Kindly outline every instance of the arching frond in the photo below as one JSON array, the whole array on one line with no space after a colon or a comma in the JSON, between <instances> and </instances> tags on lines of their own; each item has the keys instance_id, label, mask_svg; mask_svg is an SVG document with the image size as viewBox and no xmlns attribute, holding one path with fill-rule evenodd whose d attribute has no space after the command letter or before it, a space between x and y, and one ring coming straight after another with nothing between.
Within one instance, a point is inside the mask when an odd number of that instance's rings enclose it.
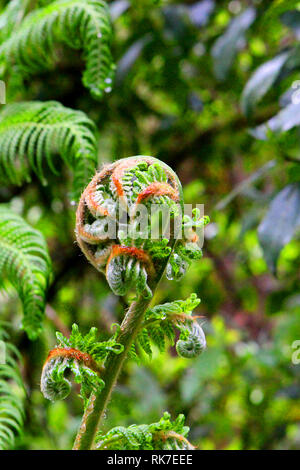
<instances>
[{"instance_id":1,"label":"arching frond","mask_svg":"<svg viewBox=\"0 0 300 470\"><path fill-rule=\"evenodd\" d=\"M16 289L23 304L24 313L23 328L31 339L35 339L40 332L41 328L45 305L45 297L51 272L51 262L48 253L46 243L41 233L31 227L18 215L13 213L7 205L0 204L0 280L7 278Z\"/></svg>"},{"instance_id":2,"label":"arching frond","mask_svg":"<svg viewBox=\"0 0 300 470\"><path fill-rule=\"evenodd\" d=\"M16 435L21 434L24 420L24 411L23 404L25 392L19 370L18 361L18 352L14 346L8 342L8 335L0 323L0 450L11 449L14 445Z\"/></svg>"},{"instance_id":3,"label":"arching frond","mask_svg":"<svg viewBox=\"0 0 300 470\"><path fill-rule=\"evenodd\" d=\"M5 106L0 114L0 180L14 184L19 184L26 180L30 180L30 171L33 170L45 185L46 181L44 174L46 165L52 172L57 173L54 164L54 157L58 155L63 159L74 172L74 197L78 196L95 171L97 161L95 137L93 133L95 124L82 112L69 109L54 101L44 102L24 102Z\"/></svg>"},{"instance_id":4,"label":"arching frond","mask_svg":"<svg viewBox=\"0 0 300 470\"><path fill-rule=\"evenodd\" d=\"M0 59L3 65L8 71L16 67L17 72L25 77L29 77L38 72L53 69L58 57L57 45L62 44L74 49L82 49L84 59L86 63L86 68L83 74L83 83L90 91L93 96L97 99L101 98L104 91L110 88L114 73L114 69L110 49L110 43L112 35L112 30L108 7L105 1L99 0L57 0L27 15L17 30L0 46Z\"/></svg>"}]
</instances>

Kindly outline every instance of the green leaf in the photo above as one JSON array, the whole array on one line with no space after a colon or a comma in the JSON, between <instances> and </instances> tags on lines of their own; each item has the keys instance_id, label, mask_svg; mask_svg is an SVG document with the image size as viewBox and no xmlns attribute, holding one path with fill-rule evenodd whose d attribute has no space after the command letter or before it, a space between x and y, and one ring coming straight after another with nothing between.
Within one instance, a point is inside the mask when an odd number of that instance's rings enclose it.
<instances>
[{"instance_id":1,"label":"green leaf","mask_svg":"<svg viewBox=\"0 0 300 470\"><path fill-rule=\"evenodd\" d=\"M256 70L247 83L245 87L242 95L241 106L243 111L246 115L250 115L253 111L256 105L260 100L268 91L275 82L279 75L289 56L289 52L285 52L268 61L263 64Z\"/></svg>"},{"instance_id":2,"label":"green leaf","mask_svg":"<svg viewBox=\"0 0 300 470\"><path fill-rule=\"evenodd\" d=\"M224 34L220 37L217 40L214 44L212 50L212 54L214 62L214 72L216 77L220 80L224 80L227 76L236 55L244 38L244 35L253 22L256 16L256 12L254 8L250 7L243 12L231 21L228 28Z\"/></svg>"},{"instance_id":3,"label":"green leaf","mask_svg":"<svg viewBox=\"0 0 300 470\"><path fill-rule=\"evenodd\" d=\"M18 215L13 213L8 205L0 204L0 281L4 279L8 279L17 291L23 304L24 313L23 326L30 339L36 339L42 328L42 323L46 301L46 294L49 283L51 272L51 263L48 252L46 243L41 233L31 227Z\"/></svg>"},{"instance_id":4,"label":"green leaf","mask_svg":"<svg viewBox=\"0 0 300 470\"><path fill-rule=\"evenodd\" d=\"M277 132L279 133L287 131L295 127L300 125L300 104L295 104L291 103L272 118L265 123L255 128L250 131L251 135L260 140L266 140L268 135L268 131Z\"/></svg>"},{"instance_id":5,"label":"green leaf","mask_svg":"<svg viewBox=\"0 0 300 470\"><path fill-rule=\"evenodd\" d=\"M276 267L278 258L281 251L284 246L289 243L300 224L300 183L294 183L287 186L277 194L271 203L268 212L258 228L258 232L259 240L263 250L266 261L270 270L274 273L276 273Z\"/></svg>"}]
</instances>

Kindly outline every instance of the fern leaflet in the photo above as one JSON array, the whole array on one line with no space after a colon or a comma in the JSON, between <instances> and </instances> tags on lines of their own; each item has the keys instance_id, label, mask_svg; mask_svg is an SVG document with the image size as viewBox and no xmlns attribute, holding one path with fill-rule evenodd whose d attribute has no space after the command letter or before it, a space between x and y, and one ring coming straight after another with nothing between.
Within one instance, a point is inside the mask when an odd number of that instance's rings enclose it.
<instances>
[{"instance_id":1,"label":"fern leaflet","mask_svg":"<svg viewBox=\"0 0 300 470\"><path fill-rule=\"evenodd\" d=\"M6 40L13 31L18 25L22 19L25 13L24 2L23 0L11 0L8 4L3 10L0 16L0 43Z\"/></svg>"},{"instance_id":2,"label":"fern leaflet","mask_svg":"<svg viewBox=\"0 0 300 470\"><path fill-rule=\"evenodd\" d=\"M93 327L84 337L79 330L77 325L73 323L72 332L69 338L65 338L61 333L57 333L58 344L49 354L44 364L41 380L41 390L46 399L53 401L66 398L71 393L71 383L64 375L66 370L70 369L73 373L75 377L75 382L81 384L80 395L86 405L91 391L101 390L105 385L100 376L103 371L103 363L109 351L119 354L123 351L123 346L116 342L116 333L107 341L101 342L97 341L97 328Z\"/></svg>"}]
</instances>

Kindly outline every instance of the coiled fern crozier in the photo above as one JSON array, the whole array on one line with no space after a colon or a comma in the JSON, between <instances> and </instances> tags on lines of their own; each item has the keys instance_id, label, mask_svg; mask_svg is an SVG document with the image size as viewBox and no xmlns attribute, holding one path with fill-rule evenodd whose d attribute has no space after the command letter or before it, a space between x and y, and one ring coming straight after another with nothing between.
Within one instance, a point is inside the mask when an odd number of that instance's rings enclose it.
<instances>
[{"instance_id":1,"label":"coiled fern crozier","mask_svg":"<svg viewBox=\"0 0 300 470\"><path fill-rule=\"evenodd\" d=\"M59 58L57 45L61 44L74 49L82 49L84 59L86 63L86 68L83 74L83 83L90 91L93 97L97 99L101 98L105 90L110 90L115 68L111 57L110 44L112 37L112 29L108 7L105 1L99 0L57 0L28 14L21 22L19 26L11 31L11 36L0 45L0 62L4 71L27 78L39 72L53 69Z\"/></svg>"},{"instance_id":2,"label":"coiled fern crozier","mask_svg":"<svg viewBox=\"0 0 300 470\"><path fill-rule=\"evenodd\" d=\"M58 335L59 343L50 353L43 368L41 387L46 398L53 399L63 398L70 393L70 383L64 377L65 368L70 368L75 375L75 381L81 383L81 395L84 399L85 411L73 449L88 449L94 445L99 422L105 411L113 388L127 356L137 357L136 346L152 356L151 342L161 350L165 350L167 338L172 345L175 338L174 327L181 331L176 346L178 354L187 358L198 356L206 346L205 336L201 327L191 314L200 301L194 293L185 301L177 301L148 308L156 287L165 271L174 271L171 261L176 254L181 277L191 260L199 258L202 254L197 242L196 227L202 227L208 222L208 218L200 218L196 210L192 218L182 214L183 200L181 185L175 173L164 163L152 157L138 156L119 160L106 166L96 174L82 194L76 213L76 236L83 253L96 269L105 274L108 283L115 295L124 295L135 291L135 298L125 316L124 320L108 343L96 342L94 329L83 338L75 325L69 340ZM185 437L187 428L182 431L183 422L181 416L172 424L168 414L161 421L153 425L114 429L105 436L98 434L97 440L99 449L113 445L120 448L140 448L147 442L147 448L173 449L192 448ZM167 209L171 230L163 223L160 228L158 237L153 238L152 230L157 220L157 209ZM147 210L146 224L141 230L139 214L142 208ZM177 240L178 228L185 228L182 238ZM181 429L182 435L178 434L178 425ZM153 205L156 210L152 212Z\"/></svg>"},{"instance_id":3,"label":"coiled fern crozier","mask_svg":"<svg viewBox=\"0 0 300 470\"><path fill-rule=\"evenodd\" d=\"M73 193L75 198L79 196L86 183L94 173L97 161L96 144L94 133L95 125L83 112L69 109L54 101L48 102L40 102L36 101L11 104L4 107L0 113L0 182L8 181L13 184L20 184L24 181L30 181L30 172L34 171L44 185L46 182L45 171L46 165L53 173L58 174L55 165L55 158L58 154L74 172Z\"/></svg>"},{"instance_id":4,"label":"coiled fern crozier","mask_svg":"<svg viewBox=\"0 0 300 470\"><path fill-rule=\"evenodd\" d=\"M49 354L44 365L41 380L41 390L45 397L52 401L66 398L69 394L71 390L71 382L64 377L65 370L69 369L75 374L75 381L81 385L81 396L86 403L89 396L92 391L100 390L105 385L99 375L103 369L101 364L105 359L109 351L119 354L123 350L123 346L115 341L115 334L109 341L101 342L97 342L97 328L91 328L90 332L84 336L79 331L78 327L75 323L72 327L72 332L69 339L65 338L61 333L57 333L58 344Z\"/></svg>"}]
</instances>

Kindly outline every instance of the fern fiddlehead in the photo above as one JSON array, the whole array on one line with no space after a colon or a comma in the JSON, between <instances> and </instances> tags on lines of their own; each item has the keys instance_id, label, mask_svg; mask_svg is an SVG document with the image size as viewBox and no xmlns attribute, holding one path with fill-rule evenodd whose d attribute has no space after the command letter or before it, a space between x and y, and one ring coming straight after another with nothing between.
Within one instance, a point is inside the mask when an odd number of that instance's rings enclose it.
<instances>
[{"instance_id":1,"label":"fern fiddlehead","mask_svg":"<svg viewBox=\"0 0 300 470\"><path fill-rule=\"evenodd\" d=\"M112 290L118 295L125 295L131 290L136 290L137 298L131 305L122 323L117 340L125 348L118 356L108 355L105 364L105 370L102 377L106 387L90 396L74 446L76 450L91 448L99 422L105 410L113 388L125 359L132 349L135 340L144 345L144 350L150 354L151 349L148 339L148 331L152 338L156 338L159 346L164 344L164 334L173 339L173 329L168 321L164 323L161 332L151 317L157 315L159 320L165 319L166 312L153 311L145 315L155 288L160 280L170 260L170 256L176 251L175 223L179 218L180 224L188 223L191 230L178 245L187 266L191 260L201 256L201 251L196 244L193 228L199 224L205 225L205 220L198 220L198 214L194 214L194 219L182 218L183 197L180 183L175 173L164 163L152 157L138 156L120 160L106 166L94 177L81 196L76 215L76 235L79 246L87 258L96 269L103 272ZM139 221L137 214L141 205L147 209L153 203L160 207L167 207L173 224L172 230L167 233L164 226L155 240L151 235L152 222L147 219L146 227L138 230ZM185 332L180 341L194 340L198 337L198 344L193 345L196 356L205 346L205 340L200 334L200 326L194 326L188 331L183 325L189 312L185 312L182 304L176 304L173 321ZM178 349L184 354L183 347L191 352L191 346L180 344ZM193 296L189 303L195 307L198 303ZM195 321L188 317L189 325L193 325ZM113 224L114 232L109 230L109 223ZM170 434L165 443L169 445ZM200 335L202 341L200 348L199 341Z\"/></svg>"},{"instance_id":2,"label":"fern fiddlehead","mask_svg":"<svg viewBox=\"0 0 300 470\"><path fill-rule=\"evenodd\" d=\"M152 357L152 350L151 343L157 346L160 351L164 351L166 347L166 339L173 345L175 341L175 329L180 330L180 336L176 344L176 350L179 356L187 358L194 358L201 354L206 347L206 342L205 335L202 328L197 321L198 316L191 316L194 309L199 305L200 301L196 294L191 294L189 298L185 300L179 300L159 305L147 310L145 314L145 318L130 353L135 360L139 357L136 353L137 348L141 348L148 356Z\"/></svg>"},{"instance_id":3,"label":"fern fiddlehead","mask_svg":"<svg viewBox=\"0 0 300 470\"><path fill-rule=\"evenodd\" d=\"M98 270L105 272L107 280L111 288L116 295L125 295L133 286L139 294L152 294L148 281L153 278L163 260L169 257L171 249L163 233L158 240L151 240L150 223L146 228L143 239L136 231L137 225L137 207L142 204L146 206L148 202L169 208L171 213L176 213L176 204L182 202L180 185L173 172L166 165L152 157L145 157L141 156L128 158L107 166L95 176L82 195L77 212L77 220L76 231L78 243L88 259ZM127 232L125 236L120 221L120 214L122 210L128 218ZM114 224L114 235L108 234L110 224Z\"/></svg>"},{"instance_id":4,"label":"fern fiddlehead","mask_svg":"<svg viewBox=\"0 0 300 470\"><path fill-rule=\"evenodd\" d=\"M179 355L185 358L193 358L198 356L206 347L206 342L204 333L201 326L194 322L190 324L183 331L182 339L179 339L176 344L176 350Z\"/></svg>"},{"instance_id":5,"label":"fern fiddlehead","mask_svg":"<svg viewBox=\"0 0 300 470\"><path fill-rule=\"evenodd\" d=\"M112 31L108 7L105 1L99 0L57 0L27 15L19 27L0 47L0 61L5 69L27 78L38 72L52 69L57 60L56 45L60 43L74 49L82 49L84 59L86 63L86 68L83 74L83 83L90 91L93 97L97 99L101 98L105 91L110 91L114 73L114 66L111 55L110 46Z\"/></svg>"},{"instance_id":6,"label":"fern fiddlehead","mask_svg":"<svg viewBox=\"0 0 300 470\"><path fill-rule=\"evenodd\" d=\"M100 376L103 371L103 363L109 351L119 355L123 349L122 345L117 343L114 335L110 340L103 342L97 341L97 328L92 328L84 337L79 331L78 327L75 323L72 327L72 332L69 339L65 338L61 333L57 333L58 344L49 354L44 364L41 379L41 391L46 398L52 401L64 399L71 393L71 383L65 376L66 369L70 369L73 372L76 383L81 384L81 396L86 403L91 392L97 390L101 390L105 385Z\"/></svg>"}]
</instances>

